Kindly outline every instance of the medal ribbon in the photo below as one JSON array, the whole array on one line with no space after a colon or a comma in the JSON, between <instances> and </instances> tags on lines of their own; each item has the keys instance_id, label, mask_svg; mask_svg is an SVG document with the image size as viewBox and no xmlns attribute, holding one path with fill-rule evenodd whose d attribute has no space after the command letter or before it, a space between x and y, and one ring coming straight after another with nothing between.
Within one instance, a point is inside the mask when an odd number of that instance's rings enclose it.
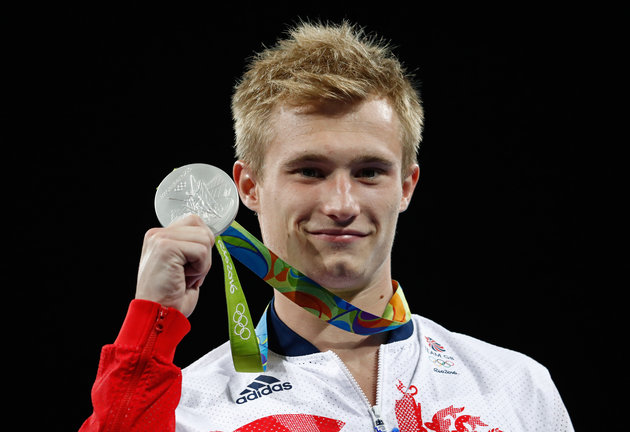
<instances>
[{"instance_id":1,"label":"medal ribbon","mask_svg":"<svg viewBox=\"0 0 630 432\"><path fill-rule=\"evenodd\" d=\"M223 263L230 335L230 341L235 369L240 372L261 372L266 369L267 347L266 312L254 331L250 313L230 256L233 256L271 286L295 303L324 321L346 331L362 335L368 335L392 330L408 322L412 317L401 287L394 281L395 291L382 316L373 315L356 307L327 290L282 260L238 223L234 221L223 234L215 239ZM254 333L258 341L254 340Z\"/></svg>"}]
</instances>

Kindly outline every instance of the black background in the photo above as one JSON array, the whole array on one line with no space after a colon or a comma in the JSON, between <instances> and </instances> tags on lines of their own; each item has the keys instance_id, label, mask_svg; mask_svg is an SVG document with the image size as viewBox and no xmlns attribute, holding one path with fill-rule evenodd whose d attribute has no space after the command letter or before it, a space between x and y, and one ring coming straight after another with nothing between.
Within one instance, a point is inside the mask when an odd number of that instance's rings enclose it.
<instances>
[{"instance_id":1,"label":"black background","mask_svg":"<svg viewBox=\"0 0 630 432\"><path fill-rule=\"evenodd\" d=\"M456 331L525 353L548 367L578 431L597 424L599 410L611 397L602 385L615 372L601 348L610 329L603 318L616 313L602 287L588 285L585 274L594 267L585 246L590 228L585 172L590 162L585 97L591 91L587 69L596 61L592 49L599 22L588 10L532 8L456 10L367 5L288 6L239 3L201 7L127 3L125 7L88 2L37 11L37 18L16 29L7 41L16 60L18 100L13 111L27 114L12 150L18 173L12 190L21 189L18 214L26 214L24 227L8 231L17 244L20 282L29 298L18 308L17 333L33 354L14 357L16 369L27 356L37 373L35 388L44 390L37 409L48 430L76 430L91 413L90 390L95 377L101 346L114 340L134 292L136 273L144 231L158 224L153 211L154 192L161 179L175 167L194 162L207 162L231 172L233 135L229 106L232 89L250 55L268 45L299 19L350 20L391 41L404 65L415 73L426 109L426 127L420 153L421 177L411 207L400 219L393 261L393 276L402 283L413 311ZM175 361L182 368L227 338L222 272L216 265L205 283L197 309L191 317L192 330L179 347ZM254 316L260 314L272 294L243 268L239 271ZM256 219L242 205L237 220L258 235ZM37 331L29 330L30 316L36 316Z\"/></svg>"}]
</instances>

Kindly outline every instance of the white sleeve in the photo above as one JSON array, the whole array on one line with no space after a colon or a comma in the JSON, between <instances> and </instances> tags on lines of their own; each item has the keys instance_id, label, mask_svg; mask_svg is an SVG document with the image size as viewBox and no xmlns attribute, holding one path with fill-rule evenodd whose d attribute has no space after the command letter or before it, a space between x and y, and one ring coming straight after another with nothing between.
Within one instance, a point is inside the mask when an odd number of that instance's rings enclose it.
<instances>
[{"instance_id":1,"label":"white sleeve","mask_svg":"<svg viewBox=\"0 0 630 432\"><path fill-rule=\"evenodd\" d=\"M540 366L540 369L536 371L536 383L535 387L537 392L536 398L538 406L536 410L538 417L537 422L539 426L537 430L545 430L557 432L575 432L567 410L557 389L546 367Z\"/></svg>"}]
</instances>

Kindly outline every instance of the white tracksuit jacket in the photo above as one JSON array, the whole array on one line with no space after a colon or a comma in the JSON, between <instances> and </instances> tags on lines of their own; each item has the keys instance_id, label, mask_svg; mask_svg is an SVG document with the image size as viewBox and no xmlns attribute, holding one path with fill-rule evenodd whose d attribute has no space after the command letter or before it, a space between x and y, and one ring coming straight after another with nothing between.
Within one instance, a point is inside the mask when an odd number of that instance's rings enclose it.
<instances>
[{"instance_id":1,"label":"white tracksuit jacket","mask_svg":"<svg viewBox=\"0 0 630 432\"><path fill-rule=\"evenodd\" d=\"M331 351L321 352L282 323L271 307L268 315L269 355L267 370L263 373L236 373L233 368L229 343L223 344L183 370L182 394L176 413L177 431L196 432L223 431L307 432L328 431L357 432L409 432L413 431L468 432L574 431L569 416L547 370L529 357L516 352L494 346L464 335L451 332L429 320L415 315L409 323L391 332L388 342L380 346L379 357L377 403L372 406L341 360Z\"/></svg>"}]
</instances>

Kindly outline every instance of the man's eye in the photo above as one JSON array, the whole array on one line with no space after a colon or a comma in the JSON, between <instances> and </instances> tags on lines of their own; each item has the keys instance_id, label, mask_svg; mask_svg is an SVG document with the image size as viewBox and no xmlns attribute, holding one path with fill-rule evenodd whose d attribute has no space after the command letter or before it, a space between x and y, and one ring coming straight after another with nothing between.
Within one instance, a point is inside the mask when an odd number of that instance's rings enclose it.
<instances>
[{"instance_id":1,"label":"man's eye","mask_svg":"<svg viewBox=\"0 0 630 432\"><path fill-rule=\"evenodd\" d=\"M357 172L356 176L362 178L374 179L375 178L380 174L380 170L379 170L375 168L362 168Z\"/></svg>"},{"instance_id":2,"label":"man's eye","mask_svg":"<svg viewBox=\"0 0 630 432\"><path fill-rule=\"evenodd\" d=\"M317 178L322 176L322 174L320 170L313 168L300 168L298 171L302 176L312 178Z\"/></svg>"}]
</instances>

